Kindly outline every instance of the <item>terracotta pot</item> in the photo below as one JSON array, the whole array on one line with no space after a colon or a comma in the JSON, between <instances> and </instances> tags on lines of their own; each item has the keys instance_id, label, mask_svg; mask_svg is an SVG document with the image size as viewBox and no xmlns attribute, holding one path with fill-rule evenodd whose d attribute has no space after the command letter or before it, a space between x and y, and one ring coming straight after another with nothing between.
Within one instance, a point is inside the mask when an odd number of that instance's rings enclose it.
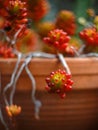
<instances>
[{"instance_id":1,"label":"terracotta pot","mask_svg":"<svg viewBox=\"0 0 98 130\"><path fill-rule=\"evenodd\" d=\"M28 64L29 68L34 76L36 80L37 85L36 94L37 99L39 99L42 103L42 107L40 111L40 120L36 120L34 117L34 106L31 99L31 82L24 69L17 83L17 86L15 95L14 99L14 103L19 105L22 106L22 112L17 119L19 130L25 129L32 130L32 129L39 130L45 129L50 130L54 130L54 129L58 130L62 129L71 130L97 130L98 128L98 68L98 59L96 58L66 58L66 60L72 73L72 78L74 81L73 89L71 92L67 93L67 97L64 99L60 99L59 95L53 94L49 94L45 89L45 77L51 73L49 72L51 72L58 69L59 68L63 68L62 64L56 59L51 59L35 58ZM15 66L17 59L0 59L0 71L2 75L2 86L4 87L10 80L11 75ZM0 125L1 127L0 129L4 126ZM23 60L21 60L22 64Z\"/></svg>"}]
</instances>

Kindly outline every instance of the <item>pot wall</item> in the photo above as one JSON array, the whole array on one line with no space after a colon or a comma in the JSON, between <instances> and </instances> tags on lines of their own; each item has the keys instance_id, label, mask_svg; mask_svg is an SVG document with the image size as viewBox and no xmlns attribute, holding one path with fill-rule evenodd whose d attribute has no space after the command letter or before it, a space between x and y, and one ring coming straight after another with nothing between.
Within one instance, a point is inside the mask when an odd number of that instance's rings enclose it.
<instances>
[{"instance_id":1,"label":"pot wall","mask_svg":"<svg viewBox=\"0 0 98 130\"><path fill-rule=\"evenodd\" d=\"M44 79L50 72L55 70L58 68L63 68L63 67L57 59L35 59L37 58L33 59L29 65L29 67L36 80L37 84L36 96L42 103L42 107L40 111L40 120L36 120L34 117L34 109L33 104L31 100L31 83L25 71L24 70L21 76L17 83L17 87L14 99L14 103L19 105L22 106L22 111L21 115L17 118L18 125L18 129L20 130L24 129L33 130L31 129L40 130L45 129L50 130L54 130L54 129L58 130L62 129L71 130L97 130L98 128L98 104L97 106L98 98L98 70L96 69L98 66L98 62L97 58L84 58L86 59L78 58L66 58L66 60L69 66L72 73L72 78L74 81L73 89L71 92L67 93L67 97L65 99L61 99L58 95L53 94L49 94L44 88L46 84ZM2 59L2 61L0 61L0 69L2 76L2 84L3 88L5 86L7 82L9 82L11 74L14 68L16 61L16 59L12 59L6 60ZM0 124L0 129L3 128L2 124L1 126ZM23 61L22 59L21 63L22 65Z\"/></svg>"}]
</instances>

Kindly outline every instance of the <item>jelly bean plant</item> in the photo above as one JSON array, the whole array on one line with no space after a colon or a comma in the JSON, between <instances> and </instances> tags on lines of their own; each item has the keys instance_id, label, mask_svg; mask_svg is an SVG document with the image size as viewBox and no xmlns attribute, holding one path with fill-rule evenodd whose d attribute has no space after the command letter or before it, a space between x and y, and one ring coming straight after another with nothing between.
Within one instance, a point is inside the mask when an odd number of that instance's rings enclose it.
<instances>
[{"instance_id":1,"label":"jelly bean plant","mask_svg":"<svg viewBox=\"0 0 98 130\"><path fill-rule=\"evenodd\" d=\"M33 75L30 71L28 65L34 57L51 58L49 59L57 58L62 64L64 69L59 68L59 69L55 71L54 70L45 78L46 84L46 90L50 93L54 93L58 94L61 98L65 98L68 91L72 90L73 82L71 72L68 66L64 57L69 56L75 57L75 56L79 57L92 56L98 56L97 52L98 50L98 18L95 14L91 15L92 10L88 10L88 14L92 17L92 22L88 24L88 22L83 19L79 19L78 22L84 26L84 29L79 32L78 38L75 38L77 26L76 25L76 18L73 12L68 10L61 10L57 15L54 21L43 21L43 19L48 13L51 8L47 0L22 0L24 1L18 0L0 0L1 4L0 5L0 57L9 59L10 58L18 58L14 69L10 79L10 82L2 88L2 84L0 84L0 98L1 102L0 109L0 119L6 130L14 129L16 126L15 117L20 114L22 110L21 106L16 105L13 100L16 88L16 84L24 68L31 81L32 90L31 95L32 100L34 104L34 115L36 119L39 119L39 115L40 107L42 106L41 101L37 100L35 95L36 89L36 83L35 79ZM11 87L10 95L8 100L7 93ZM22 64L20 65L21 58L24 59ZM38 52L39 46L41 46L39 51ZM81 44L82 42L83 40L83 44ZM2 79L2 74L1 77Z\"/></svg>"}]
</instances>

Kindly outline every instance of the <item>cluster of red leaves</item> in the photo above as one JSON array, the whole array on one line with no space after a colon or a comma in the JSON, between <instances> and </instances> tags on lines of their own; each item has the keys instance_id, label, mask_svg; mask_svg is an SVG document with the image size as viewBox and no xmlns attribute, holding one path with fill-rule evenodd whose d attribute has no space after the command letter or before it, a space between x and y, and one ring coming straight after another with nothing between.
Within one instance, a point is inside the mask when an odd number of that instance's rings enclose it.
<instances>
[{"instance_id":1,"label":"cluster of red leaves","mask_svg":"<svg viewBox=\"0 0 98 130\"><path fill-rule=\"evenodd\" d=\"M3 45L0 41L0 57L7 58L12 58L16 56L14 55L11 47L8 47L6 43L3 43Z\"/></svg>"},{"instance_id":2,"label":"cluster of red leaves","mask_svg":"<svg viewBox=\"0 0 98 130\"><path fill-rule=\"evenodd\" d=\"M10 38L10 42L9 40L10 43L13 39L15 35L20 28L21 30L18 35L17 38L19 38L19 37L24 35L24 31L26 30L27 26L28 19L27 18L27 12L26 3L21 1L22 0L4 0L3 2L2 0L0 11L0 29L3 29L4 30L6 34L6 35L4 35L5 38L7 34L7 36ZM0 57L7 58L11 58L15 56L13 53L12 48L11 46L7 46L11 44L9 43L7 42L9 41L4 41L4 43L3 45L1 40L0 51Z\"/></svg>"},{"instance_id":3,"label":"cluster of red leaves","mask_svg":"<svg viewBox=\"0 0 98 130\"><path fill-rule=\"evenodd\" d=\"M4 30L8 32L9 36L13 36L24 24L24 26L21 33L22 35L24 28L26 28L26 25L28 21L27 17L27 13L26 4L25 2L21 2L20 0L11 0L7 1L4 1L4 5L3 3L1 10L0 11L0 15L4 18L5 22L4 23L4 27L2 28L6 29Z\"/></svg>"},{"instance_id":4,"label":"cluster of red leaves","mask_svg":"<svg viewBox=\"0 0 98 130\"><path fill-rule=\"evenodd\" d=\"M47 88L48 92L57 93L62 97L60 98L64 98L66 96L66 92L70 91L71 89L72 91L72 87L73 81L71 79L71 75L66 73L66 71L64 70L58 69L60 70L54 71L56 72L51 72L51 74L47 77L46 78L46 82L48 86L46 86L46 90Z\"/></svg>"},{"instance_id":5,"label":"cluster of red leaves","mask_svg":"<svg viewBox=\"0 0 98 130\"><path fill-rule=\"evenodd\" d=\"M54 47L55 49L61 51L65 51L68 45L68 43L70 39L70 38L67 34L67 33L60 29L55 29L51 31L48 33L48 36L43 38L44 42L50 46Z\"/></svg>"},{"instance_id":6,"label":"cluster of red leaves","mask_svg":"<svg viewBox=\"0 0 98 130\"><path fill-rule=\"evenodd\" d=\"M92 27L88 28L86 28L79 33L80 38L83 40L87 47L88 46L98 46L98 33L96 28Z\"/></svg>"},{"instance_id":7,"label":"cluster of red leaves","mask_svg":"<svg viewBox=\"0 0 98 130\"><path fill-rule=\"evenodd\" d=\"M29 14L28 14L30 18L32 18L33 21L36 22L40 21L44 16L48 13L50 6L47 0L27 0L28 2L28 6Z\"/></svg>"},{"instance_id":8,"label":"cluster of red leaves","mask_svg":"<svg viewBox=\"0 0 98 130\"><path fill-rule=\"evenodd\" d=\"M58 14L56 19L56 23L55 23L57 28L62 29L70 35L74 35L76 31L76 21L75 14L71 11L65 10L61 10Z\"/></svg>"}]
</instances>

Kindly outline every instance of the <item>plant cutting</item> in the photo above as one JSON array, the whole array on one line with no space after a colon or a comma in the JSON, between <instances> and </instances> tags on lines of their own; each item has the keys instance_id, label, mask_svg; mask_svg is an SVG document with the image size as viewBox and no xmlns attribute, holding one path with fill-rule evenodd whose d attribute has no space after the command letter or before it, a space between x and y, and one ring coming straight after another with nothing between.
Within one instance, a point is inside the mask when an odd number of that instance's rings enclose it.
<instances>
[{"instance_id":1,"label":"plant cutting","mask_svg":"<svg viewBox=\"0 0 98 130\"><path fill-rule=\"evenodd\" d=\"M71 90L72 90L73 81L71 78L71 72L64 57L64 56L69 55L80 57L93 56L97 56L97 53L89 53L85 54L83 53L85 48L83 44L83 46L79 48L75 46L72 44L70 44L76 29L75 18L73 13L65 10L61 12L55 22L55 23L51 24L53 28L50 28L50 25L47 23L41 31L39 28L41 23L39 22L46 14L49 9L49 7L47 1L41 2L43 1L39 0L34 3L34 7L28 6L30 5L25 2L23 2L19 0L9 0L11 1L2 2L2 7L0 11L1 16L1 25L0 36L1 34L0 41L0 56L4 58L16 58L17 60L13 71L9 82L2 88L2 83L1 86L1 100L3 101L3 105L1 105L0 110L0 118L2 123L5 127L6 130L13 129L15 129L17 125L16 118L16 116L20 114L22 110L21 106L14 104L14 97L16 89L16 84L24 68L27 74L30 79L32 88L31 93L32 103L33 101L34 107L34 115L36 119L39 119L39 115L40 109L42 105L40 100L36 98L36 81L34 76L31 72L28 66L32 59L37 58L45 58L52 59L57 58L58 62L59 60L65 69L59 69L55 71L51 72L50 76L46 77L46 82L47 84L46 89L47 89L49 93L55 93L59 94L61 98L65 97L67 92ZM87 46L89 45L88 42L92 44L97 45L95 42L97 38L97 33L96 26L93 27L93 28L88 31L88 28L86 31L80 32L80 37L88 44L84 44ZM54 53L47 53L41 50L42 51L34 51L34 46L38 39L36 32L37 33L41 35L39 35L41 43L42 42L46 45L48 49L52 48L53 52ZM33 32L32 29L28 28L32 23L30 19L28 19L29 17L33 20L34 28ZM39 6L41 6L41 12L38 11ZM7 93L10 89L9 96L8 98ZM32 13L31 8L35 9ZM20 66L21 60L23 60L22 64ZM42 33L45 31L46 28L46 33ZM64 26L65 23L68 26ZM30 9L30 12L27 10ZM68 22L70 19L70 23ZM36 13L33 12L35 11ZM86 33L86 38L85 36ZM1 77L2 79L2 74ZM5 120L7 119L8 121Z\"/></svg>"},{"instance_id":2,"label":"plant cutting","mask_svg":"<svg viewBox=\"0 0 98 130\"><path fill-rule=\"evenodd\" d=\"M44 42L46 42L46 44L50 44L49 45L54 47L57 51L57 54L56 54L59 59L64 66L66 71L66 72L62 70L57 70L59 71L53 72L51 73L50 78L48 78L50 77L46 78L46 82L47 82L49 87L47 87L48 90L60 93L61 96L64 97L65 97L65 93L66 91L71 89L71 85L73 84L73 80L72 82L70 78L71 77L71 73L63 56L59 51L63 51L67 49L65 48L67 48L70 37L63 31L58 29L56 29L54 30L49 32L48 37L46 37L44 38Z\"/></svg>"}]
</instances>

